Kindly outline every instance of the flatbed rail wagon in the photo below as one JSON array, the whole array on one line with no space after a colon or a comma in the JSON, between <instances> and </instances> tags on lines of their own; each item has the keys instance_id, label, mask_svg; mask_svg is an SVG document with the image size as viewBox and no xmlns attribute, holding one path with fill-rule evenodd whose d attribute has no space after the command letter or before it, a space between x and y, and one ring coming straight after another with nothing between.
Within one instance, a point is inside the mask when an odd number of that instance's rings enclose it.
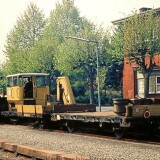
<instances>
[{"instance_id":1,"label":"flatbed rail wagon","mask_svg":"<svg viewBox=\"0 0 160 160\"><path fill-rule=\"evenodd\" d=\"M96 106L92 104L76 104L74 97L68 77L57 77L57 90L56 95L51 95L50 92L49 74L43 73L21 73L7 76L7 97L0 97L0 119L6 118L15 123L22 121L25 119L34 121L38 125L44 126L50 123L55 122L61 126L61 128L67 128L71 133L77 128L87 126L92 127L95 129L101 129L113 131L118 138L123 137L124 133L130 130L147 133L159 133L160 127L160 99L152 99L154 98L146 99L113 99L114 105L112 110L101 112L96 112Z\"/></svg>"}]
</instances>

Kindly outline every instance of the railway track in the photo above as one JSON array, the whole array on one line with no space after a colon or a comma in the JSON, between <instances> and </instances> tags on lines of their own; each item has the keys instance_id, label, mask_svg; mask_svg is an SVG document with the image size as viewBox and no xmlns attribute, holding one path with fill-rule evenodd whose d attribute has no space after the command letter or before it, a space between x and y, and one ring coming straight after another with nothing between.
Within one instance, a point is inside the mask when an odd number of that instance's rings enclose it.
<instances>
[{"instance_id":1,"label":"railway track","mask_svg":"<svg viewBox=\"0 0 160 160\"><path fill-rule=\"evenodd\" d=\"M128 132L125 136L125 137L118 139L119 138L115 137L114 132L110 131L98 131L93 129L93 130L89 128L90 129L84 129L81 131L78 130L78 131L69 132L67 128L63 129L55 128L54 129L48 128L44 128L34 127L31 125L24 125L27 127L36 130L49 132L53 132L58 134L61 133L65 133L78 135L86 137L92 137L102 139L111 139L120 141L133 142L142 143L151 144L160 145L160 135L153 135L155 136L144 134L146 133L142 133ZM17 125L20 127L21 127L21 125ZM9 125L11 124L6 124Z\"/></svg>"},{"instance_id":2,"label":"railway track","mask_svg":"<svg viewBox=\"0 0 160 160\"><path fill-rule=\"evenodd\" d=\"M115 137L115 133L112 131L104 130L106 131L91 129L90 131L90 128L86 130L85 129L81 129L77 131L75 130L72 132L68 131L68 128L63 129L50 129L36 128L39 130L45 131L49 131L57 133L57 134L62 133L69 133L78 135L86 137L92 137L102 139L109 139L113 140L129 142L142 143L147 144L160 145L160 135L149 135L145 133L133 132L127 132L127 135L125 132L125 136L123 138L119 138Z\"/></svg>"},{"instance_id":3,"label":"railway track","mask_svg":"<svg viewBox=\"0 0 160 160\"><path fill-rule=\"evenodd\" d=\"M144 134L139 134L138 136L138 133L135 137L134 133L131 133L124 138L119 139L115 137L114 133L110 132L106 134L105 133L103 134L95 132L97 133L95 133L91 132L93 133L75 132L71 134L74 134L79 135L85 137L92 137L98 139L105 139L105 140L107 139L121 141L131 143L139 143L155 145L160 145L160 136L158 135L153 136L155 137L148 137L148 136ZM57 134L60 133L68 133L64 131L55 130L52 132L56 132Z\"/></svg>"},{"instance_id":4,"label":"railway track","mask_svg":"<svg viewBox=\"0 0 160 160\"><path fill-rule=\"evenodd\" d=\"M135 143L151 145L159 146L160 144L160 143L157 136L153 139L145 139L141 138L144 136L139 136L139 138L131 137L131 135L127 135L127 137L123 139L118 139L111 133L110 133L107 135L105 135L105 131L103 134L98 133L94 131L86 133L83 132L83 133L76 131L78 132L70 133L68 134L71 135L77 135L88 139L88 138L92 137L94 139L103 141L109 140L113 140L119 142L124 142L130 144ZM19 153L22 158L21 154L26 156L21 159L31 159L36 158L36 157L28 155L30 153L29 150L35 151L35 149L37 153L41 153L43 151L44 153L49 151L42 150L37 148L37 151L36 148L31 148L25 145L23 149L21 149L21 153ZM4 143L1 146L2 150L1 150L9 151L10 155L12 151L12 154L14 154L16 153L14 149L15 145L14 143L2 142L2 140L0 144ZM65 133L66 135L66 131L59 130L43 129L33 129L44 133L45 131L46 133L48 132L56 134L61 134ZM24 126L18 125L17 127L21 129L22 128L23 130ZM24 127L29 129L32 127L26 126ZM11 127L13 125L8 125L8 127ZM13 157L18 159L20 157ZM86 160L90 158L88 157L86 157ZM74 156L79 156L73 154ZM71 156L69 153L68 156ZM52 153L48 153L46 154L50 154ZM75 157L72 159L74 160ZM5 148L2 147L6 146L5 147ZM66 154L65 154L66 156L68 155ZM17 143L16 145L18 146ZM30 157L25 157L28 156ZM46 158L41 158L44 159ZM7 145L4 145L5 144Z\"/></svg>"}]
</instances>

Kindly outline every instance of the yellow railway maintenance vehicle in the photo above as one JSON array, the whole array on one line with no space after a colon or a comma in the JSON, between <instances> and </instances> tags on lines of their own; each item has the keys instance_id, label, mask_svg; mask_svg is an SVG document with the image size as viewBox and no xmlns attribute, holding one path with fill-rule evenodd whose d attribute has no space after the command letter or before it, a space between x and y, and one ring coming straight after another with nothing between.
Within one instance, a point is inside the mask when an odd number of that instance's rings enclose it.
<instances>
[{"instance_id":1,"label":"yellow railway maintenance vehicle","mask_svg":"<svg viewBox=\"0 0 160 160\"><path fill-rule=\"evenodd\" d=\"M43 116L43 114L47 113L47 110L51 109L48 107L46 107L46 100L47 96L49 93L49 83L48 76L50 75L43 73L23 73L19 74L16 74L7 76L7 100L9 104L9 110L12 114L14 110L15 112L18 116L31 117L39 117Z\"/></svg>"},{"instance_id":2,"label":"yellow railway maintenance vehicle","mask_svg":"<svg viewBox=\"0 0 160 160\"><path fill-rule=\"evenodd\" d=\"M15 123L17 122L18 118L24 118L26 117L35 121L36 120L43 121L43 122L47 120L48 122L50 119L51 113L55 112L56 113L62 112L77 111L95 111L96 109L95 105L91 105L75 104L75 101L71 87L68 77L58 77L56 83L57 81L57 92L55 96L51 95L50 96L49 74L43 73L20 73L18 74L8 75L7 78L7 101L5 101L6 98L1 98L2 100L6 102L5 109L4 106L3 108L4 102L0 103L2 109L0 114L6 117L10 117L10 120L14 122Z\"/></svg>"}]
</instances>

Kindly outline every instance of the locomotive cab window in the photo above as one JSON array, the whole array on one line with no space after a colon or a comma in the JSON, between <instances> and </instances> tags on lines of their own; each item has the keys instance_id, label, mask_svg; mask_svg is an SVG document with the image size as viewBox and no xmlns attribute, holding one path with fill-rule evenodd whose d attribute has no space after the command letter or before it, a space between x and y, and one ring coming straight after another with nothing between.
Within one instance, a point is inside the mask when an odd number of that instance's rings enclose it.
<instances>
[{"instance_id":1,"label":"locomotive cab window","mask_svg":"<svg viewBox=\"0 0 160 160\"><path fill-rule=\"evenodd\" d=\"M22 78L20 77L15 76L17 77L12 76L14 77L7 77L7 87L11 87L22 86Z\"/></svg>"},{"instance_id":2,"label":"locomotive cab window","mask_svg":"<svg viewBox=\"0 0 160 160\"><path fill-rule=\"evenodd\" d=\"M22 87L23 85L22 77L19 77L18 82L19 80L19 86Z\"/></svg>"},{"instance_id":3,"label":"locomotive cab window","mask_svg":"<svg viewBox=\"0 0 160 160\"><path fill-rule=\"evenodd\" d=\"M22 79L24 87L25 85L25 84L29 82L30 81L32 81L32 78L30 77L23 77L23 81Z\"/></svg>"},{"instance_id":4,"label":"locomotive cab window","mask_svg":"<svg viewBox=\"0 0 160 160\"><path fill-rule=\"evenodd\" d=\"M7 87L12 87L12 77L8 77L7 80Z\"/></svg>"},{"instance_id":5,"label":"locomotive cab window","mask_svg":"<svg viewBox=\"0 0 160 160\"><path fill-rule=\"evenodd\" d=\"M41 87L49 85L48 84L48 78L45 76L37 76L35 80L35 85L37 86L41 86Z\"/></svg>"},{"instance_id":6,"label":"locomotive cab window","mask_svg":"<svg viewBox=\"0 0 160 160\"><path fill-rule=\"evenodd\" d=\"M13 86L18 86L18 77L13 77Z\"/></svg>"}]
</instances>

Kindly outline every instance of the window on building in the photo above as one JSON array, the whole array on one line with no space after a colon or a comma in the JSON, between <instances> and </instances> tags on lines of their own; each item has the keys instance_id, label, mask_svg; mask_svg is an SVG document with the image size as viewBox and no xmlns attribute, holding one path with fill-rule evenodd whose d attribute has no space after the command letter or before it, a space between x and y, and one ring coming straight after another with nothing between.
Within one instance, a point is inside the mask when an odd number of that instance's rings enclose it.
<instances>
[{"instance_id":1,"label":"window on building","mask_svg":"<svg viewBox=\"0 0 160 160\"><path fill-rule=\"evenodd\" d=\"M157 76L156 79L156 92L159 93L160 93L160 77Z\"/></svg>"},{"instance_id":2,"label":"window on building","mask_svg":"<svg viewBox=\"0 0 160 160\"><path fill-rule=\"evenodd\" d=\"M144 79L142 78L138 79L137 78L138 89L137 87L138 94L140 97L144 97Z\"/></svg>"},{"instance_id":3,"label":"window on building","mask_svg":"<svg viewBox=\"0 0 160 160\"><path fill-rule=\"evenodd\" d=\"M156 93L160 93L160 76L151 76L149 79L149 93L151 94Z\"/></svg>"},{"instance_id":4,"label":"window on building","mask_svg":"<svg viewBox=\"0 0 160 160\"><path fill-rule=\"evenodd\" d=\"M160 76L156 76L159 75L160 75L160 72L159 71L156 71L152 72L149 78L149 94L159 94L160 92ZM137 92L140 97L143 97L144 91L144 79L142 73L139 73L138 71L137 76Z\"/></svg>"},{"instance_id":5,"label":"window on building","mask_svg":"<svg viewBox=\"0 0 160 160\"><path fill-rule=\"evenodd\" d=\"M156 86L155 80L155 76L153 76L149 78L149 93L155 93L155 84Z\"/></svg>"}]
</instances>

